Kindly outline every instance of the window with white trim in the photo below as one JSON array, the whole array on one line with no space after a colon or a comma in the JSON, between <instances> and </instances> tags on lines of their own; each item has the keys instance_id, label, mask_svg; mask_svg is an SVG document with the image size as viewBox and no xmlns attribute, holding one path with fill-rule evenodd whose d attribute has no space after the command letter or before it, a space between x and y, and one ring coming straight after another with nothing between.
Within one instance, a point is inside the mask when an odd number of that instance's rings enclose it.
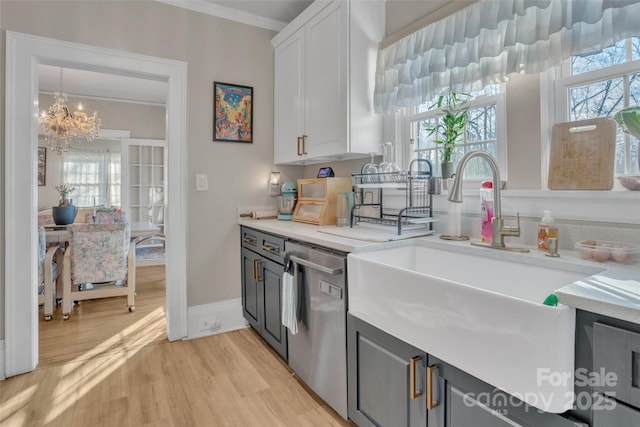
<instances>
[{"instance_id":1,"label":"window with white trim","mask_svg":"<svg viewBox=\"0 0 640 427\"><path fill-rule=\"evenodd\" d=\"M97 205L121 207L121 156L120 152L108 150L102 151L94 151L75 149L63 154L62 182L70 185L76 189L71 195L74 205L81 207L89 207L94 205L94 198Z\"/></svg>"},{"instance_id":2,"label":"window with white trim","mask_svg":"<svg viewBox=\"0 0 640 427\"><path fill-rule=\"evenodd\" d=\"M562 122L604 117L611 117L620 109L629 106L640 105L640 37L632 37L594 54L573 57L565 62L559 71L559 77L555 82L556 115L555 122ZM616 145L615 174L638 173L638 140L618 129Z\"/></svg>"},{"instance_id":3,"label":"window with white trim","mask_svg":"<svg viewBox=\"0 0 640 427\"><path fill-rule=\"evenodd\" d=\"M501 178L506 180L506 127L504 105L505 94L502 85L490 85L480 92L472 93L468 111L468 117L465 134L463 140L457 143L451 160L456 164L466 152L478 150L487 152L495 158L502 174ZM431 102L410 110L404 119L409 133L410 146L409 151L409 161L417 158L428 159L432 164L435 176L441 176L440 166L441 160L441 147L434 143L435 135L429 136L428 129L437 126L439 118L443 113L439 110L430 108L436 102ZM478 161L471 161L465 171L465 180L480 180L491 177L491 170L486 162Z\"/></svg>"}]
</instances>

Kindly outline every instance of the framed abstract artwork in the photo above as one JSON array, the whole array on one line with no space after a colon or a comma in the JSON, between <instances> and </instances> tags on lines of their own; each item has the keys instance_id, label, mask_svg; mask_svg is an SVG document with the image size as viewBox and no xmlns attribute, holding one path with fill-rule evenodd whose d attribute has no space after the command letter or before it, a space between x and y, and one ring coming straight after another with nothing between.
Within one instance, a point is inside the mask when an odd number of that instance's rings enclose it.
<instances>
[{"instance_id":1,"label":"framed abstract artwork","mask_svg":"<svg viewBox=\"0 0 640 427\"><path fill-rule=\"evenodd\" d=\"M220 141L253 143L253 88L251 87L219 82L214 82L214 112L213 141Z\"/></svg>"},{"instance_id":2,"label":"framed abstract artwork","mask_svg":"<svg viewBox=\"0 0 640 427\"><path fill-rule=\"evenodd\" d=\"M37 172L38 186L46 186L46 161L47 147L38 147L38 157Z\"/></svg>"}]
</instances>

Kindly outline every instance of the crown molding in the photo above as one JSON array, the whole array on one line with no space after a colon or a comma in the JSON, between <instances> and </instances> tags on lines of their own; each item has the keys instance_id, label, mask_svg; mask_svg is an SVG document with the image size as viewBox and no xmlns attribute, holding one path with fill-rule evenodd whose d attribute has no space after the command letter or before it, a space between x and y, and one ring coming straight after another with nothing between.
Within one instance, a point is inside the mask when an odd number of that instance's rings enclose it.
<instances>
[{"instance_id":1,"label":"crown molding","mask_svg":"<svg viewBox=\"0 0 640 427\"><path fill-rule=\"evenodd\" d=\"M238 22L278 32L282 30L287 24L283 22L263 17L257 15L231 8L219 5L208 1L186 0L156 0L156 1L178 7Z\"/></svg>"}]
</instances>

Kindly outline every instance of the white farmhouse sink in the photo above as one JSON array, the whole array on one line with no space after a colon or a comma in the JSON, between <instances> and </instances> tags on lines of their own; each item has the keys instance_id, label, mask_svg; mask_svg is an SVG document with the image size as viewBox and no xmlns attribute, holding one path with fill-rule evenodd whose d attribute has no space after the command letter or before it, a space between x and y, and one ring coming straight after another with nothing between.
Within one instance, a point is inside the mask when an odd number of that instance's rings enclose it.
<instances>
[{"instance_id":1,"label":"white farmhouse sink","mask_svg":"<svg viewBox=\"0 0 640 427\"><path fill-rule=\"evenodd\" d=\"M549 306L541 304L554 290L594 274L597 270L582 272L565 271L427 247L419 241L413 241L406 246L372 252L352 254L348 256L349 308L351 314L471 374L533 406L548 412L561 413L572 407L573 397L575 309L565 305ZM557 381L557 374L569 375L567 381Z\"/></svg>"}]
</instances>

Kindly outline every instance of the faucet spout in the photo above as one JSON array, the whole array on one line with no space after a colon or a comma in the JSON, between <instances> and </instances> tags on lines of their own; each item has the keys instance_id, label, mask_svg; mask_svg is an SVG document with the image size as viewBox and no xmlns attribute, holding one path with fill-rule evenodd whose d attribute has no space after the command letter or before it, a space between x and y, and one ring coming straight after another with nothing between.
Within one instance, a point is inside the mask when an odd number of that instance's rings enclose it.
<instances>
[{"instance_id":1,"label":"faucet spout","mask_svg":"<svg viewBox=\"0 0 640 427\"><path fill-rule=\"evenodd\" d=\"M505 227L501 212L501 192L500 187L501 183L499 169L494 159L490 154L480 151L472 151L464 155L459 162L456 170L455 177L452 187L449 191L448 200L455 203L462 203L462 179L464 170L469 160L475 157L483 158L489 165L492 172L494 217L492 220L492 241L491 245L477 244L481 246L487 246L492 248L514 250L528 253L528 249L514 248L507 248L504 242L504 236L520 236L520 226L519 215L517 215L517 227Z\"/></svg>"}]
</instances>

